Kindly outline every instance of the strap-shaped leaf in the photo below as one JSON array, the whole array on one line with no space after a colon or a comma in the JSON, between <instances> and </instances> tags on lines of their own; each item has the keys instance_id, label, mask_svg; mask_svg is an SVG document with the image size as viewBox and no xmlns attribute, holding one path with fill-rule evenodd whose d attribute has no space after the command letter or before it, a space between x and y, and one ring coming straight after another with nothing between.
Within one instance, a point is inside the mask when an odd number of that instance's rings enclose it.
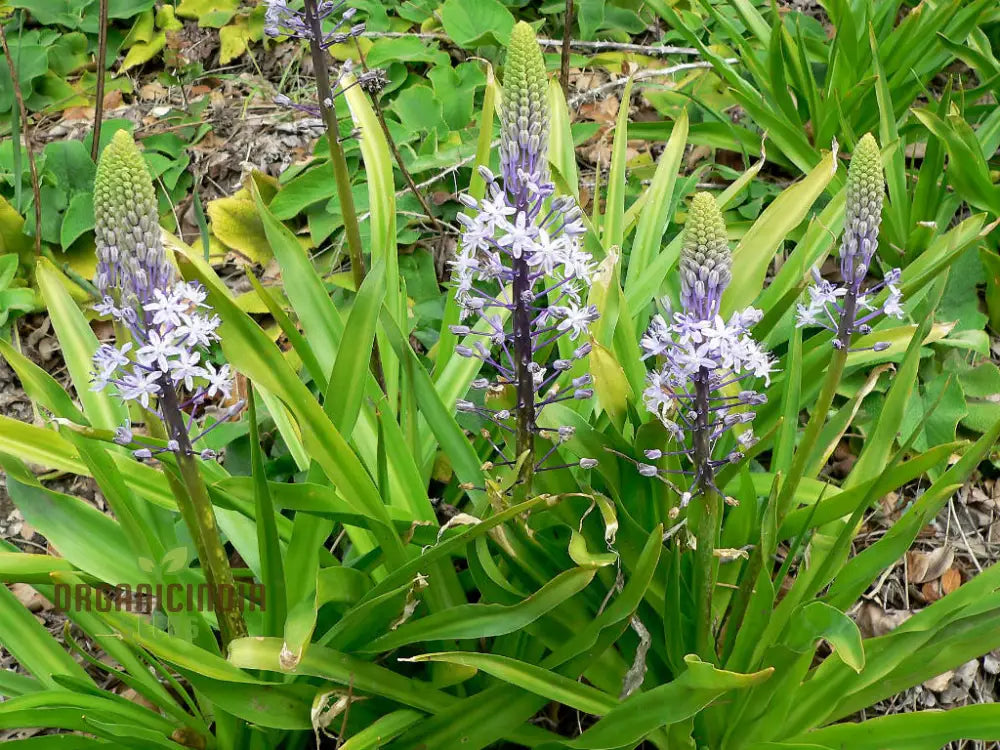
<instances>
[{"instance_id":1,"label":"strap-shaped leaf","mask_svg":"<svg viewBox=\"0 0 1000 750\"><path fill-rule=\"evenodd\" d=\"M39 258L36 270L36 279L57 335L65 362L75 389L83 406L83 410L94 427L112 430L124 423L128 415L127 410L121 400L107 390L95 391L91 389L92 356L98 347L98 340L86 319L60 279L61 275L47 258Z\"/></svg>"}]
</instances>

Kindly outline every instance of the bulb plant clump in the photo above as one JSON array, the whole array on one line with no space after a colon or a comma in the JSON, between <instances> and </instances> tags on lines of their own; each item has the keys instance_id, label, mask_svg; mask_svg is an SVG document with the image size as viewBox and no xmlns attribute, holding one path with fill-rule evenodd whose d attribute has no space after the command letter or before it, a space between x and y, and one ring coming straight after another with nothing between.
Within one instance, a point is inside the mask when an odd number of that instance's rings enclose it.
<instances>
[{"instance_id":1,"label":"bulb plant clump","mask_svg":"<svg viewBox=\"0 0 1000 750\"><path fill-rule=\"evenodd\" d=\"M152 180L142 156L128 132L120 129L102 154L95 180L95 211L98 264L95 285L103 298L93 309L115 321L119 339L115 345L101 344L93 355L93 391L107 390L127 404L136 404L163 426L167 439L159 446L135 434L130 424L118 426L114 439L118 444L134 446L133 456L143 460L170 454L178 466L185 489L176 498L212 587L235 586L220 538L215 513L193 458L214 459L217 453L211 448L195 448L195 444L221 423L236 416L244 406L239 401L226 409L219 420L204 428L196 428L198 413L213 399L230 399L234 381L227 363L217 366L208 360L221 320L206 303L206 291L199 283L182 281L166 256L161 237ZM219 615L224 645L247 632L238 612L228 611Z\"/></svg>"}]
</instances>

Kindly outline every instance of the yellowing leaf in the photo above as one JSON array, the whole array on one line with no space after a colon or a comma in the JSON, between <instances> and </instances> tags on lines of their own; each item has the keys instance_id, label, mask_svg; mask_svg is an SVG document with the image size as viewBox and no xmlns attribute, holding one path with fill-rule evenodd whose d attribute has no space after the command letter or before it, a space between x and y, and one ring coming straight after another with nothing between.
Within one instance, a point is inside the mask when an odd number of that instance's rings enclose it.
<instances>
[{"instance_id":1,"label":"yellowing leaf","mask_svg":"<svg viewBox=\"0 0 1000 750\"><path fill-rule=\"evenodd\" d=\"M238 17L235 22L221 28L219 32L220 44L220 64L225 65L243 55L246 51L251 35L249 23L247 17Z\"/></svg>"},{"instance_id":2,"label":"yellowing leaf","mask_svg":"<svg viewBox=\"0 0 1000 750\"><path fill-rule=\"evenodd\" d=\"M271 259L273 252L267 240L262 223L253 202L236 198L223 198L211 202L207 207L207 212L210 219L212 232L222 243L254 263L261 264Z\"/></svg>"},{"instance_id":3,"label":"yellowing leaf","mask_svg":"<svg viewBox=\"0 0 1000 750\"><path fill-rule=\"evenodd\" d=\"M600 405L607 413L616 426L621 430L627 411L628 400L632 395L631 389L622 367L610 351L592 339L592 350L590 354L591 371L594 377L595 391Z\"/></svg>"},{"instance_id":4,"label":"yellowing leaf","mask_svg":"<svg viewBox=\"0 0 1000 750\"><path fill-rule=\"evenodd\" d=\"M0 195L0 254L15 253L24 256L33 252L32 239L23 234L22 230L25 220L4 197Z\"/></svg>"},{"instance_id":5,"label":"yellowing leaf","mask_svg":"<svg viewBox=\"0 0 1000 750\"><path fill-rule=\"evenodd\" d=\"M175 31L183 28L183 23L176 18L174 6L165 4L158 9L156 13L156 27L164 31Z\"/></svg>"},{"instance_id":6,"label":"yellowing leaf","mask_svg":"<svg viewBox=\"0 0 1000 750\"><path fill-rule=\"evenodd\" d=\"M240 0L184 0L176 7L176 14L183 18L197 19L200 27L207 27L220 28L230 21L238 8Z\"/></svg>"},{"instance_id":7,"label":"yellowing leaf","mask_svg":"<svg viewBox=\"0 0 1000 750\"><path fill-rule=\"evenodd\" d=\"M166 36L165 32L161 31L155 34L151 41L138 43L131 47L120 67L120 72L125 71L149 61L166 46Z\"/></svg>"}]
</instances>

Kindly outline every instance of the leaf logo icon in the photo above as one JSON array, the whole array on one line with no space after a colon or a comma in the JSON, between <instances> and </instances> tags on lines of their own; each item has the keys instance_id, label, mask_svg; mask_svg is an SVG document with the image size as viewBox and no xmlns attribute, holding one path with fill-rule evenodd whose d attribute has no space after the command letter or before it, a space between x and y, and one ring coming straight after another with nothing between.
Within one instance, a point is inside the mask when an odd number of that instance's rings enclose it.
<instances>
[{"instance_id":1,"label":"leaf logo icon","mask_svg":"<svg viewBox=\"0 0 1000 750\"><path fill-rule=\"evenodd\" d=\"M137 562L138 566L143 572L150 573L157 571L163 574L169 574L178 572L184 568L188 560L188 552L186 547L182 546L167 551L158 563L148 558L142 557L138 557Z\"/></svg>"}]
</instances>

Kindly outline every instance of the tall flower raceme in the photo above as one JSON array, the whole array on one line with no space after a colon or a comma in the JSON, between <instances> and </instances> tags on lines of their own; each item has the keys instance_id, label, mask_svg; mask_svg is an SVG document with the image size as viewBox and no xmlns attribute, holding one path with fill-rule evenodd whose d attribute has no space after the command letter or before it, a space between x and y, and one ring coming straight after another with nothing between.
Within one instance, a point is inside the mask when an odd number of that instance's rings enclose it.
<instances>
[{"instance_id":1,"label":"tall flower raceme","mask_svg":"<svg viewBox=\"0 0 1000 750\"><path fill-rule=\"evenodd\" d=\"M130 135L120 130L102 154L96 177L94 196L98 266L95 285L103 297L94 310L120 323L132 339L117 345L102 344L93 356L93 390L111 389L124 401L156 409L165 422L169 422L167 410L177 407L188 412L183 434L172 435L166 448L144 444L127 425L117 429L116 443L141 446L134 451L136 458L149 458L165 451L180 452L208 459L216 458L212 449L195 450L192 446L214 426L189 434L198 414L211 400L232 398L233 378L227 363L217 366L208 359L209 349L216 340L220 320L205 303L206 293L202 285L179 280L162 247L153 186L143 160ZM223 420L236 414L243 404L236 403L223 414Z\"/></svg>"},{"instance_id":2,"label":"tall flower raceme","mask_svg":"<svg viewBox=\"0 0 1000 750\"><path fill-rule=\"evenodd\" d=\"M195 426L198 413L212 398L229 398L234 384L228 365L214 366L207 358L221 322L205 302L206 292L200 284L179 280L163 249L152 181L141 154L128 132L118 131L102 153L95 180L94 197L98 267L95 284L103 298L94 310L113 319L125 341L101 345L93 356L93 390L112 390L125 402L133 402L159 415L167 432L166 447L156 447L136 436L128 423L117 430L114 441L135 447L134 454L139 459L173 453L182 487L175 487L175 499L196 547L209 589L224 597L223 589L234 590L234 579L219 535L214 510L194 458L215 459L215 452L192 446L213 427L200 430ZM224 646L247 631L240 612L233 607L217 612ZM217 424L236 414L242 406L236 403Z\"/></svg>"},{"instance_id":3,"label":"tall flower raceme","mask_svg":"<svg viewBox=\"0 0 1000 750\"><path fill-rule=\"evenodd\" d=\"M882 281L862 289L877 248L884 192L884 182L880 150L873 136L867 133L860 140L851 158L848 174L844 232L840 252L840 271L842 282L837 284L821 278L817 270L813 271L815 283L808 288L809 302L797 306L797 322L798 326L820 326L836 334L833 343L837 349L848 350L853 333L864 335L872 332L871 322L883 314L902 319L904 314L901 306L902 294L898 287L901 275L900 269L891 269L885 273ZM879 352L889 347L888 342L879 342L868 348ZM875 300L884 289L888 290L885 300L877 305Z\"/></svg>"},{"instance_id":4,"label":"tall flower raceme","mask_svg":"<svg viewBox=\"0 0 1000 750\"><path fill-rule=\"evenodd\" d=\"M774 364L769 355L750 335L749 329L761 319L761 312L751 307L733 314L727 322L719 313L722 294L731 280L731 259L724 220L712 194L700 193L693 198L685 228L680 259L680 309L667 317L656 315L641 342L645 358L658 357L663 365L649 373L644 398L647 408L659 418L674 441L674 450L651 449L644 453L652 463L666 456L689 456L692 468L665 469L651 463L639 462L639 473L671 482L666 475L678 474L690 477L689 488L681 491L681 506L710 489L718 491L714 483L716 469L743 459L743 450L756 440L748 426L737 433L737 447L721 458L715 456L716 446L731 427L750 425L756 413L751 408L766 402L766 396L744 385L748 379L763 378L767 384Z\"/></svg>"},{"instance_id":5,"label":"tall flower raceme","mask_svg":"<svg viewBox=\"0 0 1000 750\"><path fill-rule=\"evenodd\" d=\"M480 359L496 371L495 381L483 377L473 381L473 388L485 392L488 398L512 388L516 397L513 411L460 399L458 411L476 413L496 423L507 436L507 450L493 442L500 459L492 464L512 466L523 460L518 476L522 491L528 491L534 471L566 467L544 465L560 444L574 433L570 427L548 429L538 426L539 413L548 405L559 401L588 399L593 395L591 375L583 374L561 389L555 388L557 379L590 353L587 331L598 315L596 308L582 302L593 272L592 257L579 246L584 227L578 207L570 197L555 197L547 163L548 112L547 81L542 56L532 28L522 21L512 31L504 73L501 112L500 177L484 168L480 170L487 184L487 195L480 201L466 195L461 200L473 213L459 216L463 229L459 250L451 264L463 323L450 328L457 336L478 336L474 346L456 346L457 355ZM578 344L567 359L550 355L557 340L565 335ZM535 438L541 434L552 439L552 448L540 458L535 455ZM464 321L476 317L486 322L486 332L478 333ZM595 459L583 458L578 464L586 469L596 465Z\"/></svg>"}]
</instances>

